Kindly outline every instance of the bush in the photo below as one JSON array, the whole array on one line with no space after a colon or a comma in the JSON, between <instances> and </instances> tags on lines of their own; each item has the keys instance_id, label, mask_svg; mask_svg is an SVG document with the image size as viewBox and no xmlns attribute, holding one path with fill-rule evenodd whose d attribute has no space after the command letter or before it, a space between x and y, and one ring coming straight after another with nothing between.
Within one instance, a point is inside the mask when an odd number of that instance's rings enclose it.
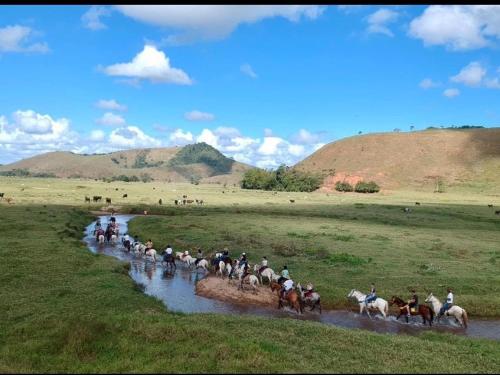
<instances>
[{"instance_id":1,"label":"bush","mask_svg":"<svg viewBox=\"0 0 500 375\"><path fill-rule=\"evenodd\" d=\"M256 168L246 171L240 184L243 189L256 189L281 191L310 192L319 188L322 180L321 176L316 174L294 170L282 164L276 171L269 170L269 171Z\"/></svg>"},{"instance_id":2,"label":"bush","mask_svg":"<svg viewBox=\"0 0 500 375\"><path fill-rule=\"evenodd\" d=\"M356 184L354 191L355 189L355 192L364 193L373 193L378 192L380 191L380 187L373 181L366 182L360 181Z\"/></svg>"},{"instance_id":3,"label":"bush","mask_svg":"<svg viewBox=\"0 0 500 375\"><path fill-rule=\"evenodd\" d=\"M338 191L347 192L352 192L353 190L353 189L352 185L347 182L343 181L345 182L338 181L335 185L335 189Z\"/></svg>"}]
</instances>

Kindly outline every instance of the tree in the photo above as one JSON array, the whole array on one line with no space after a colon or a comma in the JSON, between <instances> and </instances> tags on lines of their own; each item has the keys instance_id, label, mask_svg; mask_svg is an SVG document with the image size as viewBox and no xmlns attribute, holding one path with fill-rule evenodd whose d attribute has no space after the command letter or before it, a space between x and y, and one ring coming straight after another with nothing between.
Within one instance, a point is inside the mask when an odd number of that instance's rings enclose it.
<instances>
[{"instance_id":1,"label":"tree","mask_svg":"<svg viewBox=\"0 0 500 375\"><path fill-rule=\"evenodd\" d=\"M414 126L412 124L410 127L410 131L413 131L414 130Z\"/></svg>"},{"instance_id":2,"label":"tree","mask_svg":"<svg viewBox=\"0 0 500 375\"><path fill-rule=\"evenodd\" d=\"M358 131L358 135L362 134L362 131Z\"/></svg>"}]
</instances>

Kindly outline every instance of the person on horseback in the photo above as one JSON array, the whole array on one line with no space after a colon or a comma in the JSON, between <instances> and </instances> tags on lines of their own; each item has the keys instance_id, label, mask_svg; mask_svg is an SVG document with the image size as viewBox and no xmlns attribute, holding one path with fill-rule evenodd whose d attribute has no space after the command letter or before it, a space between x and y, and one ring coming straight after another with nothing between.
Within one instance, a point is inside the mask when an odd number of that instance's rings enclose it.
<instances>
[{"instance_id":1,"label":"person on horseback","mask_svg":"<svg viewBox=\"0 0 500 375\"><path fill-rule=\"evenodd\" d=\"M454 297L451 288L449 288L447 289L448 293L446 300L446 301L441 308L439 312L439 317L440 317L448 310L453 306L454 301Z\"/></svg>"},{"instance_id":2,"label":"person on horseback","mask_svg":"<svg viewBox=\"0 0 500 375\"><path fill-rule=\"evenodd\" d=\"M365 304L368 305L368 303L369 303L376 300L377 296L376 295L376 290L374 285L372 282L371 287L371 289L369 294L368 295L365 299Z\"/></svg>"},{"instance_id":3,"label":"person on horseback","mask_svg":"<svg viewBox=\"0 0 500 375\"><path fill-rule=\"evenodd\" d=\"M134 237L134 241L133 246L135 246L139 243L139 239L137 235L135 236Z\"/></svg>"},{"instance_id":4,"label":"person on horseback","mask_svg":"<svg viewBox=\"0 0 500 375\"><path fill-rule=\"evenodd\" d=\"M278 280L278 284L281 284L290 278L289 272L286 265L284 265L283 268L282 272L281 270L281 275L279 279Z\"/></svg>"},{"instance_id":5,"label":"person on horseback","mask_svg":"<svg viewBox=\"0 0 500 375\"><path fill-rule=\"evenodd\" d=\"M222 254L222 258L221 260L225 262L226 262L226 261L229 257L229 252L227 247L225 248L224 249Z\"/></svg>"},{"instance_id":6,"label":"person on horseback","mask_svg":"<svg viewBox=\"0 0 500 375\"><path fill-rule=\"evenodd\" d=\"M130 245L131 247L130 238L128 234L124 234L126 235L123 238L123 244L125 248L129 251L130 251Z\"/></svg>"},{"instance_id":7,"label":"person on horseback","mask_svg":"<svg viewBox=\"0 0 500 375\"><path fill-rule=\"evenodd\" d=\"M165 262L169 260L173 255L173 250L169 244L168 244L166 249L164 250L163 257Z\"/></svg>"},{"instance_id":8,"label":"person on horseback","mask_svg":"<svg viewBox=\"0 0 500 375\"><path fill-rule=\"evenodd\" d=\"M153 248L153 243L151 239L149 239L146 244L146 246L145 253L151 249Z\"/></svg>"},{"instance_id":9,"label":"person on horseback","mask_svg":"<svg viewBox=\"0 0 500 375\"><path fill-rule=\"evenodd\" d=\"M99 218L96 222L94 229L94 230L93 234L95 235L97 230L101 229L102 227L100 219Z\"/></svg>"},{"instance_id":10,"label":"person on horseback","mask_svg":"<svg viewBox=\"0 0 500 375\"><path fill-rule=\"evenodd\" d=\"M261 263L261 267L259 268L258 272L261 273L268 267L268 261L266 256L263 256Z\"/></svg>"},{"instance_id":11,"label":"person on horseback","mask_svg":"<svg viewBox=\"0 0 500 375\"><path fill-rule=\"evenodd\" d=\"M410 299L406 305L401 308L402 309L406 309L407 313L407 316L410 317L411 315L411 309L414 309L416 312L418 305L418 296L413 288L411 291L412 295Z\"/></svg>"},{"instance_id":12,"label":"person on horseback","mask_svg":"<svg viewBox=\"0 0 500 375\"><path fill-rule=\"evenodd\" d=\"M283 298L284 299L289 292L289 291L293 289L294 285L294 284L293 280L289 279L288 279L283 283L281 291L281 298Z\"/></svg>"},{"instance_id":13,"label":"person on horseback","mask_svg":"<svg viewBox=\"0 0 500 375\"><path fill-rule=\"evenodd\" d=\"M248 267L248 262L247 257L245 251L243 254L242 252L239 262L240 269L243 268L246 274Z\"/></svg>"},{"instance_id":14,"label":"person on horseback","mask_svg":"<svg viewBox=\"0 0 500 375\"><path fill-rule=\"evenodd\" d=\"M203 259L202 249L198 249L197 255L196 254L195 266L197 265L199 261Z\"/></svg>"}]
</instances>

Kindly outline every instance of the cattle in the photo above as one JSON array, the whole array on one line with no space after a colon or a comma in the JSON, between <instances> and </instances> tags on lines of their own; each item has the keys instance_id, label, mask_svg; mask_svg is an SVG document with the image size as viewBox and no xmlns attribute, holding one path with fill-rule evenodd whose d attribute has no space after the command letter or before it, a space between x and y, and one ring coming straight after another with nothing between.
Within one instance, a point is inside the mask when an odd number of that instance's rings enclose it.
<instances>
[{"instance_id":1,"label":"cattle","mask_svg":"<svg viewBox=\"0 0 500 375\"><path fill-rule=\"evenodd\" d=\"M289 203L293 203L296 201L293 199L288 200L291 202Z\"/></svg>"},{"instance_id":2,"label":"cattle","mask_svg":"<svg viewBox=\"0 0 500 375\"><path fill-rule=\"evenodd\" d=\"M91 199L90 201L90 197L86 196L85 197L85 202L89 202L90 203Z\"/></svg>"},{"instance_id":3,"label":"cattle","mask_svg":"<svg viewBox=\"0 0 500 375\"><path fill-rule=\"evenodd\" d=\"M411 209L407 207L406 207L402 209L405 213L411 213Z\"/></svg>"},{"instance_id":4,"label":"cattle","mask_svg":"<svg viewBox=\"0 0 500 375\"><path fill-rule=\"evenodd\" d=\"M122 198L127 198L128 196L128 194L123 194Z\"/></svg>"},{"instance_id":5,"label":"cattle","mask_svg":"<svg viewBox=\"0 0 500 375\"><path fill-rule=\"evenodd\" d=\"M419 206L420 204L420 202L414 202L416 203L414 204Z\"/></svg>"},{"instance_id":6,"label":"cattle","mask_svg":"<svg viewBox=\"0 0 500 375\"><path fill-rule=\"evenodd\" d=\"M196 199L196 203L199 205L203 205L204 201L203 203L203 200L200 200Z\"/></svg>"},{"instance_id":7,"label":"cattle","mask_svg":"<svg viewBox=\"0 0 500 375\"><path fill-rule=\"evenodd\" d=\"M106 204L111 204L111 198L106 197Z\"/></svg>"},{"instance_id":8,"label":"cattle","mask_svg":"<svg viewBox=\"0 0 500 375\"><path fill-rule=\"evenodd\" d=\"M96 202L100 201L102 200L102 196L93 196L93 201Z\"/></svg>"},{"instance_id":9,"label":"cattle","mask_svg":"<svg viewBox=\"0 0 500 375\"><path fill-rule=\"evenodd\" d=\"M118 191L120 189L116 188L115 187L115 191Z\"/></svg>"},{"instance_id":10,"label":"cattle","mask_svg":"<svg viewBox=\"0 0 500 375\"><path fill-rule=\"evenodd\" d=\"M188 204L191 204L195 201L193 200L186 200L187 205Z\"/></svg>"},{"instance_id":11,"label":"cattle","mask_svg":"<svg viewBox=\"0 0 500 375\"><path fill-rule=\"evenodd\" d=\"M500 210L496 210L495 213L496 215L500 215Z\"/></svg>"},{"instance_id":12,"label":"cattle","mask_svg":"<svg viewBox=\"0 0 500 375\"><path fill-rule=\"evenodd\" d=\"M183 195L182 197L183 199L187 199L187 195Z\"/></svg>"},{"instance_id":13,"label":"cattle","mask_svg":"<svg viewBox=\"0 0 500 375\"><path fill-rule=\"evenodd\" d=\"M2 198L3 200L4 194L5 193L0 193L0 198Z\"/></svg>"},{"instance_id":14,"label":"cattle","mask_svg":"<svg viewBox=\"0 0 500 375\"><path fill-rule=\"evenodd\" d=\"M223 195L225 192L226 191L222 191Z\"/></svg>"},{"instance_id":15,"label":"cattle","mask_svg":"<svg viewBox=\"0 0 500 375\"><path fill-rule=\"evenodd\" d=\"M11 197L7 197L6 200L8 204L11 204L13 202L13 198Z\"/></svg>"},{"instance_id":16,"label":"cattle","mask_svg":"<svg viewBox=\"0 0 500 375\"><path fill-rule=\"evenodd\" d=\"M488 204L488 207L491 208L493 207L493 204Z\"/></svg>"},{"instance_id":17,"label":"cattle","mask_svg":"<svg viewBox=\"0 0 500 375\"><path fill-rule=\"evenodd\" d=\"M160 206L161 204L162 206L162 199L160 198L158 202Z\"/></svg>"},{"instance_id":18,"label":"cattle","mask_svg":"<svg viewBox=\"0 0 500 375\"><path fill-rule=\"evenodd\" d=\"M179 200L175 199L174 201L175 205L177 205L181 202Z\"/></svg>"}]
</instances>

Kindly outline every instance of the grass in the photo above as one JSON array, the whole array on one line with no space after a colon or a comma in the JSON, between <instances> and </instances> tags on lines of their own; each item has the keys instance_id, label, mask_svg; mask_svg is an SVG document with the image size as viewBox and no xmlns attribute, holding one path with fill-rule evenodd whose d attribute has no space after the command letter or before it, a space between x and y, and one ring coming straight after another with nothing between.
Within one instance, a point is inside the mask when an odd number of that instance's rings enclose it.
<instances>
[{"instance_id":1,"label":"grass","mask_svg":"<svg viewBox=\"0 0 500 375\"><path fill-rule=\"evenodd\" d=\"M313 322L241 316L169 313L158 300L143 294L126 273L126 265L113 258L89 252L81 240L83 228L92 219L84 210L66 206L2 206L0 281L2 286L0 290L0 372L306 372L463 372L494 373L500 371L500 347L497 342L427 332L416 337L378 334L364 331L344 329ZM138 218L134 224L148 227L148 220L162 225L162 233L170 224L182 233L188 228L208 234L206 217L199 227L177 221L182 216ZM243 216L234 226L248 224ZM253 222L249 230L265 223ZM187 237L194 238L197 233L190 233Z\"/></svg>"},{"instance_id":2,"label":"grass","mask_svg":"<svg viewBox=\"0 0 500 375\"><path fill-rule=\"evenodd\" d=\"M91 254L81 241L83 228L92 220L90 211L106 208L104 204L84 205L84 196L100 195L112 197L114 207L124 212L160 214L135 218L130 225L131 232L162 246L171 242L176 251L202 246L205 252L228 246L234 256L246 251L252 263L267 255L271 266L277 270L286 262L294 279L313 282L320 292L324 306L339 308L351 307L345 296L353 286L366 291L373 280L381 296L388 298L393 294L407 296L409 287L415 287L422 298L429 290L441 297L448 285L454 287L457 303L467 309L470 317L500 317L500 252L500 220L486 204L500 205L499 197L475 194L462 195L399 191L367 196L358 194L282 193L247 191L215 184L194 186L190 184L102 182L72 179L0 178L0 191L14 198L14 205L1 201L0 235L3 241L0 250L0 372L406 372L463 372L498 373L500 369L500 346L497 342L430 332L410 337L344 329L308 321L208 314L182 314L168 312L160 301L146 295L128 276L127 264L103 255ZM175 207L172 202L184 194L191 199L204 199L206 206ZM400 210L407 205L414 209L409 216ZM157 205L159 197L166 203Z\"/></svg>"}]
</instances>

